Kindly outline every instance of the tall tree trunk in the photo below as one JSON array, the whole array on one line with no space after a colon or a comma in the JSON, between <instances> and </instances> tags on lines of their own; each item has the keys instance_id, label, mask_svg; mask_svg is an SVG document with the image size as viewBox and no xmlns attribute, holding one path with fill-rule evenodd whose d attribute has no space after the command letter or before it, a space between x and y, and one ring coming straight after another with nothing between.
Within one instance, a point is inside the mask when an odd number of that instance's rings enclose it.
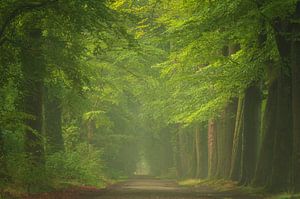
<instances>
[{"instance_id":1,"label":"tall tree trunk","mask_svg":"<svg viewBox=\"0 0 300 199\"><path fill-rule=\"evenodd\" d=\"M208 167L208 159L207 140L207 128L205 127L206 125L201 124L196 127L195 133L195 137L196 155L196 178L200 178L202 179L207 177Z\"/></svg>"},{"instance_id":2,"label":"tall tree trunk","mask_svg":"<svg viewBox=\"0 0 300 199\"><path fill-rule=\"evenodd\" d=\"M62 110L61 101L58 96L53 96L53 92L50 91L51 88L46 88L45 103L44 102L45 123L45 130L47 145L47 153L51 154L56 152L63 151L64 151L64 143L62 135Z\"/></svg>"},{"instance_id":3,"label":"tall tree trunk","mask_svg":"<svg viewBox=\"0 0 300 199\"><path fill-rule=\"evenodd\" d=\"M270 179L271 174L272 170L273 150L275 140L276 128L277 101L278 97L278 86L277 73L274 67L271 63L270 68L268 74L268 94L266 106L263 118L262 135L262 139L260 147L258 160L256 168L255 176L253 182L253 186L265 186Z\"/></svg>"},{"instance_id":4,"label":"tall tree trunk","mask_svg":"<svg viewBox=\"0 0 300 199\"><path fill-rule=\"evenodd\" d=\"M290 62L291 48L291 43L286 36L286 34L291 32L291 26L288 21L280 20L275 21L276 32L275 36L278 49L281 59L281 65L278 77L278 89L276 123L276 129L275 142L273 150L274 155L273 158L273 167L271 177L271 179L268 184L268 189L275 191L285 190L289 187L290 181L291 160L292 152L292 120L292 90L291 83L292 85L291 74Z\"/></svg>"},{"instance_id":5,"label":"tall tree trunk","mask_svg":"<svg viewBox=\"0 0 300 199\"><path fill-rule=\"evenodd\" d=\"M295 17L296 21L293 25L293 35L297 38L293 38L292 45L291 59L292 67L292 88L293 96L292 94L293 122L293 136L294 140L293 157L293 184L295 191L300 191L300 36L299 38L300 32L300 22L299 24L300 16L300 1L298 1L296 9L296 13Z\"/></svg>"},{"instance_id":6,"label":"tall tree trunk","mask_svg":"<svg viewBox=\"0 0 300 199\"><path fill-rule=\"evenodd\" d=\"M27 46L22 49L21 62L22 60L22 71L24 79L23 85L23 104L24 112L33 118L27 118L25 122L27 126L25 136L25 149L28 155L28 157L32 165L39 166L44 164L44 150L42 133L42 123L43 87L43 77L45 68L44 66L41 49L41 41L42 33L40 29L32 28L28 28L28 40Z\"/></svg>"},{"instance_id":7,"label":"tall tree trunk","mask_svg":"<svg viewBox=\"0 0 300 199\"><path fill-rule=\"evenodd\" d=\"M194 177L199 178L200 176L200 172L201 162L200 157L201 151L200 146L201 148L200 143L200 134L201 129L200 125L197 125L195 128L195 150L196 154L195 152L196 158L196 176Z\"/></svg>"},{"instance_id":8,"label":"tall tree trunk","mask_svg":"<svg viewBox=\"0 0 300 199\"><path fill-rule=\"evenodd\" d=\"M237 98L232 98L228 103L221 115L220 119L218 119L218 128L217 132L218 132L217 136L218 136L217 140L218 146L218 156L217 177L220 178L228 178L230 174L231 162L231 158L233 142L233 138L235 125L237 105ZM223 55L226 56L230 56L236 53L239 49L239 45L235 44L233 44L223 49Z\"/></svg>"},{"instance_id":9,"label":"tall tree trunk","mask_svg":"<svg viewBox=\"0 0 300 199\"><path fill-rule=\"evenodd\" d=\"M243 128L244 116L243 112L244 102L244 96L240 96L238 101L238 105L236 117L235 129L234 134L232 151L231 166L230 174L229 178L232 180L236 181L240 179L241 173L241 164L242 144L242 138Z\"/></svg>"},{"instance_id":10,"label":"tall tree trunk","mask_svg":"<svg viewBox=\"0 0 300 199\"><path fill-rule=\"evenodd\" d=\"M225 162L228 154L225 154L226 148L227 148L226 143L226 135L225 118L226 112L224 109L223 112L221 114L220 118L216 119L217 127L217 158L217 172L215 177L218 178L224 178L225 176Z\"/></svg>"},{"instance_id":11,"label":"tall tree trunk","mask_svg":"<svg viewBox=\"0 0 300 199\"><path fill-rule=\"evenodd\" d=\"M186 155L188 158L188 164L187 168L188 170L187 177L191 178L195 178L196 174L196 156L195 135L194 130L193 128L189 128L187 133L186 136L187 140L186 145Z\"/></svg>"},{"instance_id":12,"label":"tall tree trunk","mask_svg":"<svg viewBox=\"0 0 300 199\"><path fill-rule=\"evenodd\" d=\"M181 145L180 147L181 141L180 136L181 130L179 129L177 133L176 131L176 140L175 153L176 165L177 177L181 178L183 175L183 170L181 160Z\"/></svg>"},{"instance_id":13,"label":"tall tree trunk","mask_svg":"<svg viewBox=\"0 0 300 199\"><path fill-rule=\"evenodd\" d=\"M217 129L218 135L217 141L218 145L218 166L217 177L220 178L228 178L230 173L231 161L231 157L233 141L234 130L236 117L237 103L237 101L235 97L232 101L228 103L219 120L218 121L218 131Z\"/></svg>"},{"instance_id":14,"label":"tall tree trunk","mask_svg":"<svg viewBox=\"0 0 300 199\"><path fill-rule=\"evenodd\" d=\"M189 154L189 150L188 148L192 146L190 145L189 144L189 137L187 129L181 129L181 131L179 133L179 147L180 153L181 171L181 177L185 178L190 176L192 167L191 166L191 162L190 157L191 159L191 154ZM193 146L192 147L193 149Z\"/></svg>"},{"instance_id":15,"label":"tall tree trunk","mask_svg":"<svg viewBox=\"0 0 300 199\"><path fill-rule=\"evenodd\" d=\"M0 178L3 184L7 179L8 181L7 168L7 164L5 155L4 142L4 137L1 127L0 130Z\"/></svg>"},{"instance_id":16,"label":"tall tree trunk","mask_svg":"<svg viewBox=\"0 0 300 199\"><path fill-rule=\"evenodd\" d=\"M223 152L224 158L224 177L227 178L229 177L230 173L232 155L233 141L234 134L235 128L236 115L238 102L237 98L233 98L231 102L227 105L225 112L225 133L224 138L225 144Z\"/></svg>"},{"instance_id":17,"label":"tall tree trunk","mask_svg":"<svg viewBox=\"0 0 300 199\"><path fill-rule=\"evenodd\" d=\"M217 146L218 148L217 141L217 124L215 120L211 119L208 123L208 177L211 179L215 177L217 172L218 154Z\"/></svg>"},{"instance_id":18,"label":"tall tree trunk","mask_svg":"<svg viewBox=\"0 0 300 199\"><path fill-rule=\"evenodd\" d=\"M208 131L207 125L203 125L200 134L200 143L199 141L200 149L200 168L199 177L202 178L206 178L208 175L208 141L207 137Z\"/></svg>"},{"instance_id":19,"label":"tall tree trunk","mask_svg":"<svg viewBox=\"0 0 300 199\"><path fill-rule=\"evenodd\" d=\"M247 88L245 92L244 107L244 114L243 119L244 117L243 126L244 126L242 140L242 160L241 175L240 184L244 184L246 185L250 183L254 176L257 156L257 140L260 129L260 123L261 101L261 94L260 87L257 82Z\"/></svg>"},{"instance_id":20,"label":"tall tree trunk","mask_svg":"<svg viewBox=\"0 0 300 199\"><path fill-rule=\"evenodd\" d=\"M278 87L277 109L276 120L276 131L274 148L273 164L271 179L268 186L272 190L277 191L284 190L289 187L290 180L289 177L291 165L292 144L292 119L291 84L291 79L290 75L284 74L282 70L279 76Z\"/></svg>"}]
</instances>

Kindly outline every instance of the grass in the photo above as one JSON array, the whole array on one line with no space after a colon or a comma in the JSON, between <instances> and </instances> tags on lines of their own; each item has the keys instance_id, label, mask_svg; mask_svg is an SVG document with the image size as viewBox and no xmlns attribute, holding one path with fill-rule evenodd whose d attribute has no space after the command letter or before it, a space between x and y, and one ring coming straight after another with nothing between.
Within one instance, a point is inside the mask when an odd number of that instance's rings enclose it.
<instances>
[{"instance_id":1,"label":"grass","mask_svg":"<svg viewBox=\"0 0 300 199\"><path fill-rule=\"evenodd\" d=\"M237 182L235 182L228 180L217 180L197 179L187 179L183 180L177 182L181 186L193 187L204 186L208 186L217 191L236 191L249 194L260 195L260 196L265 198L266 199L300 199L300 193L298 194L294 194L290 192L283 193L275 195L265 193L264 189L262 188L255 188L248 186L238 186Z\"/></svg>"},{"instance_id":2,"label":"grass","mask_svg":"<svg viewBox=\"0 0 300 199\"><path fill-rule=\"evenodd\" d=\"M119 179L105 179L99 180L99 182L97 185L93 186L86 185L75 180L65 180L67 181L59 180L51 180L46 190L41 190L36 193L38 193L55 192L65 190L72 188L90 188L101 189L113 184L123 181L127 179L127 177L123 177ZM21 198L26 195L28 194L26 189L25 189L24 185L20 184L7 184L6 186L2 188L0 186L0 199L5 198L5 199L10 198Z\"/></svg>"},{"instance_id":3,"label":"grass","mask_svg":"<svg viewBox=\"0 0 300 199\"><path fill-rule=\"evenodd\" d=\"M288 193L285 193L278 195L268 197L267 199L300 199L300 194L296 194L290 193L286 192Z\"/></svg>"},{"instance_id":4,"label":"grass","mask_svg":"<svg viewBox=\"0 0 300 199\"><path fill-rule=\"evenodd\" d=\"M195 186L193 187L200 186L208 186L218 191L228 191L235 190L239 189L236 182L225 180L211 180L203 179L205 180L197 179L189 179L181 181L180 181L177 183L181 186Z\"/></svg>"},{"instance_id":5,"label":"grass","mask_svg":"<svg viewBox=\"0 0 300 199\"><path fill-rule=\"evenodd\" d=\"M185 179L187 180L178 181L178 184L181 186L195 186L200 185L203 180L197 179Z\"/></svg>"}]
</instances>

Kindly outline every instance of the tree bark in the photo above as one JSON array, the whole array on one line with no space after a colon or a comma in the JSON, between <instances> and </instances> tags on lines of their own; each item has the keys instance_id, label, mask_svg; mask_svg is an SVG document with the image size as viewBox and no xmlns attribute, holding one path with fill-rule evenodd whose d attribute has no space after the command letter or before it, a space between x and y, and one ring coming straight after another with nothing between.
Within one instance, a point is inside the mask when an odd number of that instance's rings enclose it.
<instances>
[{"instance_id":1,"label":"tree bark","mask_svg":"<svg viewBox=\"0 0 300 199\"><path fill-rule=\"evenodd\" d=\"M201 129L200 125L197 125L195 129L195 148L196 154L195 152L196 158L196 176L194 177L199 178L200 176L201 161L200 158L201 151L200 146L201 148L200 143L200 134Z\"/></svg>"},{"instance_id":2,"label":"tree bark","mask_svg":"<svg viewBox=\"0 0 300 199\"><path fill-rule=\"evenodd\" d=\"M262 136L262 141L260 147L258 160L255 175L253 182L253 185L258 187L265 186L270 179L271 174L272 170L273 150L275 140L276 124L277 105L278 93L278 82L276 72L273 66L270 66L270 69L268 73L268 94L266 106L263 119Z\"/></svg>"},{"instance_id":3,"label":"tree bark","mask_svg":"<svg viewBox=\"0 0 300 199\"><path fill-rule=\"evenodd\" d=\"M4 184L7 179L8 181L7 168L7 164L5 155L4 140L5 142L4 137L1 127L0 129L0 178Z\"/></svg>"},{"instance_id":4,"label":"tree bark","mask_svg":"<svg viewBox=\"0 0 300 199\"><path fill-rule=\"evenodd\" d=\"M45 123L45 131L47 146L46 145L47 153L49 154L56 153L54 152L64 151L64 143L62 133L62 110L61 101L58 96L53 96L54 92L48 91L52 88L46 88L45 103L44 102Z\"/></svg>"},{"instance_id":5,"label":"tree bark","mask_svg":"<svg viewBox=\"0 0 300 199\"><path fill-rule=\"evenodd\" d=\"M290 175L292 155L292 125L292 88L291 69L290 64L291 46L291 42L286 35L291 32L291 25L290 21L283 19L278 18L274 22L275 37L277 46L280 56L281 60L278 75L278 94L277 98L276 119L275 144L274 142L272 168L271 178L267 185L267 188L272 191L280 191L285 190L289 187L290 183Z\"/></svg>"},{"instance_id":6,"label":"tree bark","mask_svg":"<svg viewBox=\"0 0 300 199\"><path fill-rule=\"evenodd\" d=\"M218 156L217 177L220 178L228 178L230 174L231 162L231 157L233 144L233 140L236 116L237 106L237 102L238 102L237 98L232 98L228 103L221 115L220 119L218 119L218 124L219 122L217 133L218 131L218 137L217 141L218 145ZM236 44L233 44L223 49L223 55L226 56L230 56L234 54L238 51L240 47Z\"/></svg>"},{"instance_id":7,"label":"tree bark","mask_svg":"<svg viewBox=\"0 0 300 199\"><path fill-rule=\"evenodd\" d=\"M208 123L208 176L211 180L212 179L216 176L217 171L218 155L217 151L218 153L217 146L218 148L217 141L217 125L215 120L211 119Z\"/></svg>"},{"instance_id":8,"label":"tree bark","mask_svg":"<svg viewBox=\"0 0 300 199\"><path fill-rule=\"evenodd\" d=\"M292 144L292 117L291 84L291 79L290 75L284 74L282 70L280 76L279 74L278 85L277 111L276 118L276 131L274 148L273 164L271 179L269 182L268 188L273 191L277 191L284 190L289 187L290 183L289 175L291 167Z\"/></svg>"},{"instance_id":9,"label":"tree bark","mask_svg":"<svg viewBox=\"0 0 300 199\"><path fill-rule=\"evenodd\" d=\"M202 179L207 177L208 167L208 159L207 140L207 129L203 124L196 126L195 135L196 154L196 178L200 178Z\"/></svg>"},{"instance_id":10,"label":"tree bark","mask_svg":"<svg viewBox=\"0 0 300 199\"><path fill-rule=\"evenodd\" d=\"M295 18L298 22L296 21L293 25L293 36L296 38L293 38L292 45L291 55L292 73L292 88L293 96L292 94L293 124L293 136L294 140L293 145L294 143L293 154L293 177L292 181L295 191L300 191L300 36L299 38L300 30L300 22L299 24L300 16L300 2L298 1L296 9L296 13Z\"/></svg>"},{"instance_id":11,"label":"tree bark","mask_svg":"<svg viewBox=\"0 0 300 199\"><path fill-rule=\"evenodd\" d=\"M225 125L225 110L223 110L220 117L215 120L216 124L216 129L217 135L216 133L217 140L216 138L217 146L217 169L216 173L215 178L219 179L224 178L225 168L225 163L226 154L224 154L225 148L226 148L225 141L226 134Z\"/></svg>"},{"instance_id":12,"label":"tree bark","mask_svg":"<svg viewBox=\"0 0 300 199\"><path fill-rule=\"evenodd\" d=\"M227 178L229 177L230 173L232 153L233 144L233 140L235 128L236 115L238 102L237 98L234 98L227 106L225 112L225 135L224 139L225 143L225 147L223 151L224 155L224 177Z\"/></svg>"},{"instance_id":13,"label":"tree bark","mask_svg":"<svg viewBox=\"0 0 300 199\"><path fill-rule=\"evenodd\" d=\"M231 158L233 142L234 129L235 125L237 106L237 99L233 98L231 102L228 103L220 118L217 123L219 123L217 133L218 131L218 136L217 140L218 146L218 166L217 177L220 178L228 178L230 173L231 163Z\"/></svg>"},{"instance_id":14,"label":"tree bark","mask_svg":"<svg viewBox=\"0 0 300 199\"><path fill-rule=\"evenodd\" d=\"M260 123L261 101L261 92L258 83L255 83L247 88L245 92L244 111L243 109L244 114L243 119L244 117L243 126L244 126L242 140L242 160L241 175L240 184L246 185L250 183L254 176L257 156L257 140L260 129Z\"/></svg>"},{"instance_id":15,"label":"tree bark","mask_svg":"<svg viewBox=\"0 0 300 199\"><path fill-rule=\"evenodd\" d=\"M39 165L44 164L44 151L42 131L42 124L43 116L42 112L43 102L43 78L45 70L42 53L41 46L41 41L42 33L40 29L32 28L28 28L28 33L27 49L25 46L22 50L21 60L22 62L22 71L24 79L23 85L23 106L24 112L30 116L30 118L26 119L25 123L27 126L25 134L25 150L32 165Z\"/></svg>"},{"instance_id":16,"label":"tree bark","mask_svg":"<svg viewBox=\"0 0 300 199\"><path fill-rule=\"evenodd\" d=\"M240 179L241 173L241 164L242 144L242 140L244 116L243 112L244 102L244 96L240 96L238 101L238 105L236 117L235 129L234 134L232 151L231 166L230 174L229 178L232 180L237 181Z\"/></svg>"}]
</instances>

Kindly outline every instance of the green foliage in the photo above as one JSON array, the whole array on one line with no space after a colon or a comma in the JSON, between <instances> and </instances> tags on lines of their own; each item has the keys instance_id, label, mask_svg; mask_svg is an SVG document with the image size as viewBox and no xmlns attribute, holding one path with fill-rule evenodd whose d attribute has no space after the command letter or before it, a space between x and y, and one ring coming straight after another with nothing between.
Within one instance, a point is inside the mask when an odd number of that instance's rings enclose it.
<instances>
[{"instance_id":1,"label":"green foliage","mask_svg":"<svg viewBox=\"0 0 300 199\"><path fill-rule=\"evenodd\" d=\"M103 186L104 181L105 177L103 171L104 164L101 159L102 152L89 146L88 144L81 144L76 146L76 148L69 149L64 152L59 152L48 156L46 162L46 172L48 176L52 181L57 182L70 182L79 184L99 186Z\"/></svg>"},{"instance_id":2,"label":"green foliage","mask_svg":"<svg viewBox=\"0 0 300 199\"><path fill-rule=\"evenodd\" d=\"M58 181L70 181L90 185L97 185L107 178L116 178L133 174L141 155L146 159L153 173L159 174L163 171L174 176L174 144L179 128L192 127L195 123L206 122L212 118L218 118L226 105L234 98L239 96L247 87L255 82L266 84L266 65L273 62L276 68L280 60L276 44L276 34L273 22L280 18L288 20L295 7L296 0L269 0L261 2L256 1L228 0L201 1L193 0L148 0L136 1L132 0L100 1L91 0L71 1L43 1L2 0L0 4L0 142L0 165L8 175L10 183L34 186L43 182L47 179L51 182ZM25 121L45 120L44 115L39 118L24 112L22 101L25 94L24 85L35 81L40 82L44 90L43 99L57 99L60 121L55 121L63 133L63 150L52 154L46 150L44 167L30 164L30 155L26 154L24 132L31 127ZM30 64L24 65L22 54L31 47L32 42L38 42L38 48L30 50L32 56L36 50L40 56L34 60L26 60L30 63L39 63L41 68ZM33 29L42 32L39 41L34 41L30 35ZM43 142L48 139L45 134L43 138Z\"/></svg>"}]
</instances>

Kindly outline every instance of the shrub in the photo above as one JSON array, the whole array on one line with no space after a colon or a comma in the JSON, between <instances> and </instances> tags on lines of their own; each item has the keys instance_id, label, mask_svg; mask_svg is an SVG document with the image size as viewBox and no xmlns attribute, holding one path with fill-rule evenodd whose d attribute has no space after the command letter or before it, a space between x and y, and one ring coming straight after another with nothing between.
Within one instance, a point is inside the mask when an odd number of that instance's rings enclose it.
<instances>
[{"instance_id":1,"label":"shrub","mask_svg":"<svg viewBox=\"0 0 300 199\"><path fill-rule=\"evenodd\" d=\"M66 152L60 152L47 156L46 161L46 171L49 178L55 180L55 181L66 182L78 183L88 185L94 185L98 186L102 184L104 180L103 169L103 164L101 160L101 151L93 148L87 144L79 144L75 149L71 150L66 150Z\"/></svg>"}]
</instances>

